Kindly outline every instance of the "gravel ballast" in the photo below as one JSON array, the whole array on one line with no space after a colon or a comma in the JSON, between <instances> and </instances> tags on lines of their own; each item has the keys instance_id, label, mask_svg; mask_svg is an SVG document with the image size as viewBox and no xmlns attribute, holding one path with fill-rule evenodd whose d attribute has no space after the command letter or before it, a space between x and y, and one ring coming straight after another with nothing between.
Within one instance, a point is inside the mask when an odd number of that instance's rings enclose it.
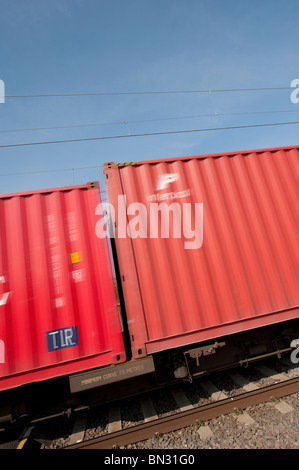
<instances>
[{"instance_id":1,"label":"gravel ballast","mask_svg":"<svg viewBox=\"0 0 299 470\"><path fill-rule=\"evenodd\" d=\"M219 417L204 423L198 424L173 432L167 433L158 438L154 437L145 441L123 447L127 449L299 449L299 393L285 397L278 401L273 401L249 407L245 410ZM285 403L293 409L283 414L276 406ZM292 409L286 407L287 411Z\"/></svg>"}]
</instances>

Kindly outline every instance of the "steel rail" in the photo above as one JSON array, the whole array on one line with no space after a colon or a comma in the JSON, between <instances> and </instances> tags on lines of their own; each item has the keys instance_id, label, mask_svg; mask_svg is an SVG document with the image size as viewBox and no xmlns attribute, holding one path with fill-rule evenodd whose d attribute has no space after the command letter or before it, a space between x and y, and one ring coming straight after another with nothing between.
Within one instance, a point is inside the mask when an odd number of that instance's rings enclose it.
<instances>
[{"instance_id":1,"label":"steel rail","mask_svg":"<svg viewBox=\"0 0 299 470\"><path fill-rule=\"evenodd\" d=\"M279 398L299 392L299 377L287 380L252 391L243 393L239 395L205 405L203 405L187 411L177 413L173 415L161 418L142 424L93 439L65 447L65 449L111 449L116 446L122 446L134 443L154 437L156 433L162 434L180 429L196 423L196 421L203 421L212 419L224 414L228 414L237 410L244 409L250 406L266 402L274 398Z\"/></svg>"}]
</instances>

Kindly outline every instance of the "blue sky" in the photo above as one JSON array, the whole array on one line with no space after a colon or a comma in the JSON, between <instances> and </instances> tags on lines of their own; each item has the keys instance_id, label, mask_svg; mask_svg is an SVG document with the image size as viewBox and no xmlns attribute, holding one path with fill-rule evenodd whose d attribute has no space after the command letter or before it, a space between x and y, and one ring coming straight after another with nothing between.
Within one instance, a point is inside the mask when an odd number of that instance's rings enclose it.
<instances>
[{"instance_id":1,"label":"blue sky","mask_svg":"<svg viewBox=\"0 0 299 470\"><path fill-rule=\"evenodd\" d=\"M0 145L133 134L295 121L299 121L299 104L291 103L289 90L219 93L85 96L73 97L12 98L11 95L197 90L272 87L289 87L292 80L299 77L298 36L298 3L294 0L279 1L209 0L109 0L0 0L0 78L5 84L5 103L0 103ZM122 162L299 144L298 133L299 125L280 126L128 138L6 148L0 148L0 194L84 183L93 180L99 180L103 190L102 163L109 161ZM290 111L283 113L222 115L229 113L251 113L268 111ZM78 126L65 128L25 131L20 129ZM78 170L82 167L95 167Z\"/></svg>"}]
</instances>

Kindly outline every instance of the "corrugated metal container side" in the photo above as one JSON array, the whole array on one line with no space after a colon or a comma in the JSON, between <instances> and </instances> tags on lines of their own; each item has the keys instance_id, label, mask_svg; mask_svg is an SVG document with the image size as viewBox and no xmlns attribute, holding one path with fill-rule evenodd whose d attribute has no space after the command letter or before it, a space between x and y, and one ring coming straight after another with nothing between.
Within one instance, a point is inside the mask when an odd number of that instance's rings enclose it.
<instances>
[{"instance_id":1,"label":"corrugated metal container side","mask_svg":"<svg viewBox=\"0 0 299 470\"><path fill-rule=\"evenodd\" d=\"M95 211L101 199L98 185L85 185L0 196L0 390L24 384L126 360L107 240L96 238L95 229L97 218Z\"/></svg>"},{"instance_id":2,"label":"corrugated metal container side","mask_svg":"<svg viewBox=\"0 0 299 470\"><path fill-rule=\"evenodd\" d=\"M135 357L169 348L173 348L292 319L299 317L298 250L298 187L299 147L256 150L242 152L120 164L106 164L104 168L109 200L115 209L115 233L118 259L129 327ZM173 203L178 203L180 212L171 212L169 238L161 237L161 215L158 238L150 238L150 227L154 219L150 216L151 204L162 204L169 209ZM118 208L120 195L125 196L127 232L124 238L122 213ZM143 203L145 210L131 204L136 202ZM189 208L192 224L187 226Z\"/></svg>"}]
</instances>

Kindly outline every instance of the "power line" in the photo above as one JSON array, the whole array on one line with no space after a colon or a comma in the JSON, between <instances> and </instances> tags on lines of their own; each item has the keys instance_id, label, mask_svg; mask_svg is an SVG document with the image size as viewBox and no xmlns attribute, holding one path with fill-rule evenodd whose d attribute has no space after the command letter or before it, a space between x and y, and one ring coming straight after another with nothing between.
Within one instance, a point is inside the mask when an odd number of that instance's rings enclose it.
<instances>
[{"instance_id":1,"label":"power line","mask_svg":"<svg viewBox=\"0 0 299 470\"><path fill-rule=\"evenodd\" d=\"M34 142L13 144L1 145L0 144L0 148L18 147L25 146L44 145L51 144L55 144L75 142L81 142L101 140L107 140L127 138L166 135L179 134L188 133L203 132L225 130L241 129L252 128L265 127L286 125L299 124L299 120L294 122L286 122L274 123L258 124L238 126L234 126L214 128L210 128L196 129L186 130L170 131L150 133L132 134L111 136L107 136L87 138L72 139L64 140L48 141Z\"/></svg>"},{"instance_id":2,"label":"power line","mask_svg":"<svg viewBox=\"0 0 299 470\"><path fill-rule=\"evenodd\" d=\"M93 96L134 95L142 95L165 94L181 94L204 93L232 92L263 91L286 90L294 89L291 87L260 87L256 88L246 88L224 89L208 89L196 90L177 90L169 91L171 90L146 91L124 92L105 92L83 93L54 93L34 94L12 95L6 95L6 98L32 98L55 97L68 97L89 96Z\"/></svg>"},{"instance_id":3,"label":"power line","mask_svg":"<svg viewBox=\"0 0 299 470\"><path fill-rule=\"evenodd\" d=\"M83 124L74 125L58 126L43 127L33 128L16 129L0 130L0 133L19 132L33 131L46 130L67 129L71 128L92 127L101 126L116 125L125 124L126 122L127 121L123 121L121 122L113 122L103 123Z\"/></svg>"},{"instance_id":4,"label":"power line","mask_svg":"<svg viewBox=\"0 0 299 470\"><path fill-rule=\"evenodd\" d=\"M36 170L37 171L26 171L20 172L8 173L0 174L0 176L13 176L31 174L49 173L54 172L61 172L77 170L94 169L99 168L99 164L98 166L74 167L70 168L58 169Z\"/></svg>"},{"instance_id":5,"label":"power line","mask_svg":"<svg viewBox=\"0 0 299 470\"><path fill-rule=\"evenodd\" d=\"M50 173L55 172L53 173L60 172L70 172L76 170L97 169L99 168L99 165L95 166L77 167L76 167L60 169L49 169L45 170L27 171L10 173L6 173L0 174L0 177L14 176L25 175L37 174L46 173ZM106 190L100 190L100 194L106 194ZM103 197L102 200L103 202Z\"/></svg>"},{"instance_id":6,"label":"power line","mask_svg":"<svg viewBox=\"0 0 299 470\"><path fill-rule=\"evenodd\" d=\"M281 110L261 111L243 112L221 113L216 112L208 114L203 114L187 116L182 116L148 119L140 120L120 121L114 122L82 124L74 125L57 126L41 127L32 128L14 129L0 130L0 133L27 132L32 131L64 129L91 127L104 126L115 125L134 124L139 123L158 122L172 120L178 120L199 118L206 117L230 116L243 115L271 114L282 113L295 113L299 112L299 109L293 109L291 110Z\"/></svg>"},{"instance_id":7,"label":"power line","mask_svg":"<svg viewBox=\"0 0 299 470\"><path fill-rule=\"evenodd\" d=\"M0 177L13 176L26 175L37 174L46 173L67 172L75 171L80 170L95 169L99 169L99 165L95 165L97 166L74 167L59 169L50 169L42 170L30 171L26 171L10 173L4 173L0 174ZM100 193L106 193L106 191L101 189Z\"/></svg>"}]
</instances>

